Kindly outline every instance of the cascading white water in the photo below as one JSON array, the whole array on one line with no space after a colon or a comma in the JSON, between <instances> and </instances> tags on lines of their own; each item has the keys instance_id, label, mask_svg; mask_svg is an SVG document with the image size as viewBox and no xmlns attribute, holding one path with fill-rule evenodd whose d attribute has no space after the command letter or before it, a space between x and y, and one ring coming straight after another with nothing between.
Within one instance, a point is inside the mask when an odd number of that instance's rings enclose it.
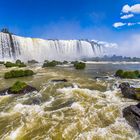
<instances>
[{"instance_id":1,"label":"cascading white water","mask_svg":"<svg viewBox=\"0 0 140 140\"><path fill-rule=\"evenodd\" d=\"M0 58L1 60L5 60L9 59L11 60L16 59L20 59L24 61L30 60L34 59L38 61L43 61L47 59L50 60L75 60L83 58L90 58L103 55L103 45L101 45L94 41L82 40L48 40L38 39L26 38L13 35L12 36L13 48L11 45L10 35L5 33L0 33Z\"/></svg>"}]
</instances>

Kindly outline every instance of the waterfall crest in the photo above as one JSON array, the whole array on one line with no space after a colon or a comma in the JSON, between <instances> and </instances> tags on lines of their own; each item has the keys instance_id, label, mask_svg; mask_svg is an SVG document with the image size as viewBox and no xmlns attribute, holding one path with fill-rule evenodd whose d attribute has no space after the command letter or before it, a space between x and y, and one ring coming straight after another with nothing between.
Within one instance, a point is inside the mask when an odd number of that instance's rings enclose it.
<instances>
[{"instance_id":1,"label":"waterfall crest","mask_svg":"<svg viewBox=\"0 0 140 140\"><path fill-rule=\"evenodd\" d=\"M75 60L85 58L90 58L103 55L103 45L99 44L98 43L94 41L84 40L49 40L39 39L27 38L14 35L12 35L0 32L0 59L3 60L9 60L20 59L24 61L30 60L34 59L38 61L51 60Z\"/></svg>"}]
</instances>

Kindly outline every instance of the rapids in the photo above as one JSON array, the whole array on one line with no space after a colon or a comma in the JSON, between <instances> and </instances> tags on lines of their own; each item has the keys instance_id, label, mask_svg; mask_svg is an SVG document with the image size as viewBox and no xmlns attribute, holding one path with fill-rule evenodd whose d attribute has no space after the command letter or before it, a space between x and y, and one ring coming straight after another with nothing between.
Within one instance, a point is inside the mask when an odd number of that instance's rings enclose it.
<instances>
[{"instance_id":1,"label":"rapids","mask_svg":"<svg viewBox=\"0 0 140 140\"><path fill-rule=\"evenodd\" d=\"M65 67L47 68L42 69L40 66L31 65L30 68L34 70L37 74L32 77L24 78L19 78L19 80L22 80L34 86L40 90L39 93L35 92L24 95L18 96L9 95L0 97L0 139L5 140L136 140L140 139L140 137L136 131L132 128L122 116L122 109L127 106L134 104L137 104L137 102L133 100L123 98L121 93L117 86L122 80L114 78L110 72L106 72L108 69L103 73L99 71L98 66L99 68L102 66L87 65L87 70L77 71L72 68ZM8 87L18 79L4 80L3 77L3 73L7 70L1 65L0 80L0 88L2 89ZM105 79L103 78L95 79L91 73L91 68L98 75L107 75L111 78ZM51 79L62 79L65 78L69 81L65 83L61 82L52 82ZM131 80L133 81L129 81L134 84L140 85L140 81ZM103 65L104 69L109 66Z\"/></svg>"}]
</instances>

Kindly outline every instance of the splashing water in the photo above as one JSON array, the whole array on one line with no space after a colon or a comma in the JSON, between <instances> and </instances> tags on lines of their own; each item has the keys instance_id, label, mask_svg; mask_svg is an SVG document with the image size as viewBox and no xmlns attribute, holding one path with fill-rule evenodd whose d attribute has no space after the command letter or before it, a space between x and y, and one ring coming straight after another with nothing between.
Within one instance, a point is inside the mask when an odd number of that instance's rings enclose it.
<instances>
[{"instance_id":1,"label":"splashing water","mask_svg":"<svg viewBox=\"0 0 140 140\"><path fill-rule=\"evenodd\" d=\"M0 139L9 140L39 140L37 139L46 140L134 140L139 139L139 135L132 127L128 125L127 121L123 118L122 113L123 108L133 104L137 104L137 102L133 100L123 98L121 94L119 89L115 87L116 83L120 83L121 81L109 78L107 82L103 80L97 81L86 76L82 76L78 71L79 75L74 71L64 70L63 68L57 69L37 69L38 73L37 75L30 79L21 79L27 81L33 85L34 84L40 88L40 92L36 93L30 93L25 95L17 96L1 96L0 99ZM65 83L56 83L50 82L52 78L53 80L58 78L67 78L69 82ZM137 85L140 84L137 80Z\"/></svg>"},{"instance_id":2,"label":"splashing water","mask_svg":"<svg viewBox=\"0 0 140 140\"><path fill-rule=\"evenodd\" d=\"M42 62L45 60L74 60L82 58L89 58L103 55L103 45L100 44L94 41L82 40L48 40L38 39L26 38L13 35L11 37L13 46L11 46L11 42L10 37L9 35L4 33L0 33L0 59L3 60L7 60L20 59L24 61L35 59L36 60Z\"/></svg>"}]
</instances>

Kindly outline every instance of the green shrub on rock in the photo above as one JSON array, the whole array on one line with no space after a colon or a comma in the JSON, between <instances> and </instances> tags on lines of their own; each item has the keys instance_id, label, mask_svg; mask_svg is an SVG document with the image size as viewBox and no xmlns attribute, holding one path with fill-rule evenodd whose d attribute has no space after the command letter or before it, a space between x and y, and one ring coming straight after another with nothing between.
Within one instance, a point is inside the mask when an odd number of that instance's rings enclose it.
<instances>
[{"instance_id":1,"label":"green shrub on rock","mask_svg":"<svg viewBox=\"0 0 140 140\"><path fill-rule=\"evenodd\" d=\"M78 62L74 64L74 67L77 69L85 69L86 65L87 64L80 62Z\"/></svg>"},{"instance_id":2,"label":"green shrub on rock","mask_svg":"<svg viewBox=\"0 0 140 140\"><path fill-rule=\"evenodd\" d=\"M137 77L139 77L140 74L138 70L137 70L135 71L134 72Z\"/></svg>"},{"instance_id":3,"label":"green shrub on rock","mask_svg":"<svg viewBox=\"0 0 140 140\"><path fill-rule=\"evenodd\" d=\"M4 64L4 61L0 61L0 64Z\"/></svg>"},{"instance_id":4,"label":"green shrub on rock","mask_svg":"<svg viewBox=\"0 0 140 140\"><path fill-rule=\"evenodd\" d=\"M79 62L77 61L72 61L71 64L75 64Z\"/></svg>"},{"instance_id":5,"label":"green shrub on rock","mask_svg":"<svg viewBox=\"0 0 140 140\"><path fill-rule=\"evenodd\" d=\"M62 62L54 60L52 61L45 60L43 66L41 67L55 67L57 65L62 65Z\"/></svg>"},{"instance_id":6,"label":"green shrub on rock","mask_svg":"<svg viewBox=\"0 0 140 140\"><path fill-rule=\"evenodd\" d=\"M18 65L20 65L22 63L21 60L18 59L18 61L17 59L15 63Z\"/></svg>"},{"instance_id":7,"label":"green shrub on rock","mask_svg":"<svg viewBox=\"0 0 140 140\"><path fill-rule=\"evenodd\" d=\"M30 64L34 64L39 62L35 60L34 60L29 60L28 63Z\"/></svg>"},{"instance_id":8,"label":"green shrub on rock","mask_svg":"<svg viewBox=\"0 0 140 140\"><path fill-rule=\"evenodd\" d=\"M25 76L29 76L34 75L34 72L31 70L25 70L24 73Z\"/></svg>"},{"instance_id":9,"label":"green shrub on rock","mask_svg":"<svg viewBox=\"0 0 140 140\"><path fill-rule=\"evenodd\" d=\"M17 81L17 82L13 84L13 85L10 89L11 92L16 94L17 93L18 93L24 89L25 87L26 89L27 84L24 82Z\"/></svg>"},{"instance_id":10,"label":"green shrub on rock","mask_svg":"<svg viewBox=\"0 0 140 140\"><path fill-rule=\"evenodd\" d=\"M136 76L135 72L131 71L125 71L123 74L123 78L126 78L133 79L137 78L137 74Z\"/></svg>"},{"instance_id":11,"label":"green shrub on rock","mask_svg":"<svg viewBox=\"0 0 140 140\"><path fill-rule=\"evenodd\" d=\"M9 61L4 64L6 68L7 67L26 67L26 65L22 62L20 61L22 60L16 60L16 62L15 63L9 62Z\"/></svg>"},{"instance_id":12,"label":"green shrub on rock","mask_svg":"<svg viewBox=\"0 0 140 140\"><path fill-rule=\"evenodd\" d=\"M63 61L63 64L68 64L68 61Z\"/></svg>"},{"instance_id":13,"label":"green shrub on rock","mask_svg":"<svg viewBox=\"0 0 140 140\"><path fill-rule=\"evenodd\" d=\"M10 62L6 62L4 65L6 66L4 67L15 67L18 66L14 63Z\"/></svg>"},{"instance_id":14,"label":"green shrub on rock","mask_svg":"<svg viewBox=\"0 0 140 140\"><path fill-rule=\"evenodd\" d=\"M118 71L117 69L115 76L118 77L122 77L123 73L123 70L119 69Z\"/></svg>"},{"instance_id":15,"label":"green shrub on rock","mask_svg":"<svg viewBox=\"0 0 140 140\"><path fill-rule=\"evenodd\" d=\"M140 76L139 71L129 71L117 70L115 74L116 77L125 78L133 79L140 78Z\"/></svg>"},{"instance_id":16,"label":"green shrub on rock","mask_svg":"<svg viewBox=\"0 0 140 140\"><path fill-rule=\"evenodd\" d=\"M10 72L6 72L4 76L5 79L14 78L22 77L27 76L31 76L35 73L31 70L11 70Z\"/></svg>"}]
</instances>

